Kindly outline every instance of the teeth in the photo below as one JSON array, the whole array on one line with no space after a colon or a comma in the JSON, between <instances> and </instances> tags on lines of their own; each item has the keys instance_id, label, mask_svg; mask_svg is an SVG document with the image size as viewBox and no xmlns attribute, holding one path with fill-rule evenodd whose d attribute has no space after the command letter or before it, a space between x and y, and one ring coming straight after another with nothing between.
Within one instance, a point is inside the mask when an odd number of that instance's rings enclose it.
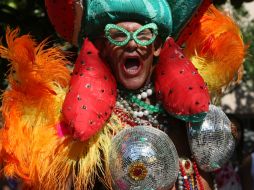
<instances>
[{"instance_id":1,"label":"teeth","mask_svg":"<svg viewBox=\"0 0 254 190\"><path fill-rule=\"evenodd\" d=\"M130 73L136 73L137 69L128 69L127 72Z\"/></svg>"},{"instance_id":2,"label":"teeth","mask_svg":"<svg viewBox=\"0 0 254 190\"><path fill-rule=\"evenodd\" d=\"M130 71L135 70L133 71L138 70L138 66L134 66L134 67L129 68L126 70Z\"/></svg>"}]
</instances>

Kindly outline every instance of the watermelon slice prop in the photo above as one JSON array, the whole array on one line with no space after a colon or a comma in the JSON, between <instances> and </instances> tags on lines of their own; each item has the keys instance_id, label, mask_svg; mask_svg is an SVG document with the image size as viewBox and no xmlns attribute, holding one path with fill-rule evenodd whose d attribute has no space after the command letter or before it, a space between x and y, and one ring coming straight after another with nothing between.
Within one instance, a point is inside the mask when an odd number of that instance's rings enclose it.
<instances>
[{"instance_id":1,"label":"watermelon slice prop","mask_svg":"<svg viewBox=\"0 0 254 190\"><path fill-rule=\"evenodd\" d=\"M174 42L173 38L168 38L163 47L155 70L155 89L158 99L162 101L164 107L167 112L177 118L183 120L187 122L202 122L204 119L209 109L209 105L210 99L208 89L203 79L199 74L197 70L194 66L189 59L184 56L180 47Z\"/></svg>"},{"instance_id":2,"label":"watermelon slice prop","mask_svg":"<svg viewBox=\"0 0 254 190\"><path fill-rule=\"evenodd\" d=\"M73 44L77 46L78 44L78 38L81 28L81 24L83 16L84 8L82 1L68 0L45 0L45 5L49 19L55 29L64 39Z\"/></svg>"},{"instance_id":3,"label":"watermelon slice prop","mask_svg":"<svg viewBox=\"0 0 254 190\"><path fill-rule=\"evenodd\" d=\"M69 91L66 96L63 106L62 110L65 126L69 128L74 138L82 141L86 141L98 132L104 125L107 120L110 116L116 102L116 83L114 78L110 70L104 62L100 57L98 51L90 41L86 39L77 59L70 83L70 87Z\"/></svg>"}]
</instances>

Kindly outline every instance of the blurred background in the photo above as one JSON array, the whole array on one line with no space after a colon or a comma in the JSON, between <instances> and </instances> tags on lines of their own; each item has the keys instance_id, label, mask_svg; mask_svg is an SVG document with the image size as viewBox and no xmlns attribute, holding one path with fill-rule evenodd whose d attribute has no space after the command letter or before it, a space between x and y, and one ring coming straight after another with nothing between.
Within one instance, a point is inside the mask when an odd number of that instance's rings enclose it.
<instances>
[{"instance_id":1,"label":"blurred background","mask_svg":"<svg viewBox=\"0 0 254 190\"><path fill-rule=\"evenodd\" d=\"M246 155L254 151L254 0L214 0L214 4L220 9L231 15L241 28L243 34L243 38L248 48L245 61L244 60L243 76L242 80L227 90L227 94L221 98L220 103L224 110L231 118L235 118L242 127L243 135L243 142L240 149L241 155ZM5 30L8 25L12 28L20 27L21 34L30 34L39 42L48 37L50 37L50 45L58 44L62 45L62 49L74 52L73 61L74 62L77 49L58 37L49 21L45 11L44 0L0 0L0 38L4 44L4 40ZM1 92L7 87L6 74L8 71L8 63L6 60L0 59L0 88ZM5 182L0 182L0 189L5 188L1 184Z\"/></svg>"}]
</instances>

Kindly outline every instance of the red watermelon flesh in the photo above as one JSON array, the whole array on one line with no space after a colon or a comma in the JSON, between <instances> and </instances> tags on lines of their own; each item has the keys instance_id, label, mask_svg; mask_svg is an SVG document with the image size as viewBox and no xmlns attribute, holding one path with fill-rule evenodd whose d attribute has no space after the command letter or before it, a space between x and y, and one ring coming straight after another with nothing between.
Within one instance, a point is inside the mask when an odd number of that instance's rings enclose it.
<instances>
[{"instance_id":1,"label":"red watermelon flesh","mask_svg":"<svg viewBox=\"0 0 254 190\"><path fill-rule=\"evenodd\" d=\"M74 5L75 1L73 0L45 0L46 10L47 8L47 13L50 19L50 20L54 27L57 32L66 40L70 42L72 42L72 40L74 29L75 12Z\"/></svg>"},{"instance_id":2,"label":"red watermelon flesh","mask_svg":"<svg viewBox=\"0 0 254 190\"><path fill-rule=\"evenodd\" d=\"M209 108L209 103L210 99L207 87L204 81L194 66L189 59L184 56L182 51L180 47L176 44L172 38L169 38L165 43L160 55L158 63L155 70L155 89L158 97L162 102L167 112L173 115L186 121L194 122L192 117L188 116L198 116L198 114L202 114L207 112ZM203 120L204 114L201 119ZM196 122L200 122L197 119Z\"/></svg>"},{"instance_id":3,"label":"red watermelon flesh","mask_svg":"<svg viewBox=\"0 0 254 190\"><path fill-rule=\"evenodd\" d=\"M71 127L73 134L74 138L77 138L83 141L87 140L95 134L102 128L106 121L110 116L116 101L116 84L115 80L110 71L110 70L104 62L99 56L98 50L94 46L90 41L86 39L77 59L73 73L70 83L70 89L66 96L63 106L62 112L63 110L64 121L67 126Z\"/></svg>"}]
</instances>

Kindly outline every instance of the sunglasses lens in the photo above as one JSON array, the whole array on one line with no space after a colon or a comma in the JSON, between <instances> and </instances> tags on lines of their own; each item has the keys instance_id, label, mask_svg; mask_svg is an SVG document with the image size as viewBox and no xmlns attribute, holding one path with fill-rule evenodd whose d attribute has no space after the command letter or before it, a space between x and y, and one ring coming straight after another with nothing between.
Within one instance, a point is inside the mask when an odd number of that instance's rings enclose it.
<instances>
[{"instance_id":1,"label":"sunglasses lens","mask_svg":"<svg viewBox=\"0 0 254 190\"><path fill-rule=\"evenodd\" d=\"M157 27L156 24L152 23L148 24L143 26L134 33L134 38L136 41L138 43L143 46L149 45L149 44L153 43L153 42L155 39L158 33Z\"/></svg>"},{"instance_id":2,"label":"sunglasses lens","mask_svg":"<svg viewBox=\"0 0 254 190\"><path fill-rule=\"evenodd\" d=\"M117 42L122 42L126 40L127 39L127 35L123 32L116 29L111 29L109 30L109 34L111 38L111 39Z\"/></svg>"},{"instance_id":3,"label":"sunglasses lens","mask_svg":"<svg viewBox=\"0 0 254 190\"><path fill-rule=\"evenodd\" d=\"M144 30L137 34L137 39L142 42L146 42L151 40L154 36L154 34L151 30L147 29Z\"/></svg>"}]
</instances>

